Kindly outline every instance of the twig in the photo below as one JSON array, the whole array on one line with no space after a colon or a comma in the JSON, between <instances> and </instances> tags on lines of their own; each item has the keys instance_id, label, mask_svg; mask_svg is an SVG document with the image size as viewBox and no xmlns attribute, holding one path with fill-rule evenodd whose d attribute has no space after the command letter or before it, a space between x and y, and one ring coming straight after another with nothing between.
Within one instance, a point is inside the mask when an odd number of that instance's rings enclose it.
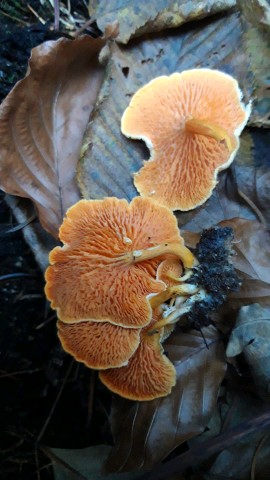
<instances>
[{"instance_id":1,"label":"twig","mask_svg":"<svg viewBox=\"0 0 270 480\"><path fill-rule=\"evenodd\" d=\"M238 186L236 173L235 168L232 164L229 171L233 174L232 175L235 188L236 187L238 195L245 201L258 218L261 223L265 226L267 226L267 223L262 213L259 209L254 203Z\"/></svg>"},{"instance_id":2,"label":"twig","mask_svg":"<svg viewBox=\"0 0 270 480\"><path fill-rule=\"evenodd\" d=\"M7 378L19 375L26 374L30 374L35 373L42 370L41 368L35 368L37 369L27 370L18 371L2 374L0 375L0 379L5 378Z\"/></svg>"},{"instance_id":3,"label":"twig","mask_svg":"<svg viewBox=\"0 0 270 480\"><path fill-rule=\"evenodd\" d=\"M74 35L75 38L82 34L83 32L95 22L95 19L90 18L87 22L83 24L81 28L76 31Z\"/></svg>"},{"instance_id":4,"label":"twig","mask_svg":"<svg viewBox=\"0 0 270 480\"><path fill-rule=\"evenodd\" d=\"M9 234L12 233L17 232L17 231L22 229L29 224L38 217L36 216L38 215L34 214L31 216L25 221L9 229L5 232L5 234Z\"/></svg>"},{"instance_id":5,"label":"twig","mask_svg":"<svg viewBox=\"0 0 270 480\"><path fill-rule=\"evenodd\" d=\"M27 4L27 7L36 18L44 25L45 25L46 21L41 17L39 15L33 8L30 4Z\"/></svg>"},{"instance_id":6,"label":"twig","mask_svg":"<svg viewBox=\"0 0 270 480\"><path fill-rule=\"evenodd\" d=\"M35 447L34 454L35 458L36 470L37 476L37 480L41 480L40 471L39 460L38 456L38 452L37 447Z\"/></svg>"},{"instance_id":7,"label":"twig","mask_svg":"<svg viewBox=\"0 0 270 480\"><path fill-rule=\"evenodd\" d=\"M55 314L52 315L48 318L46 319L41 323L35 327L35 330L38 330L42 328L48 324L49 323L56 318Z\"/></svg>"},{"instance_id":8,"label":"twig","mask_svg":"<svg viewBox=\"0 0 270 480\"><path fill-rule=\"evenodd\" d=\"M95 371L91 369L90 376L89 394L88 397L88 406L87 417L86 426L89 427L92 419L93 410L93 406L95 387Z\"/></svg>"},{"instance_id":9,"label":"twig","mask_svg":"<svg viewBox=\"0 0 270 480\"><path fill-rule=\"evenodd\" d=\"M259 209L249 197L243 192L238 188L237 189L238 193L241 198L245 201L254 212L258 218L261 223L265 226L267 226L267 223L262 213Z\"/></svg>"},{"instance_id":10,"label":"twig","mask_svg":"<svg viewBox=\"0 0 270 480\"><path fill-rule=\"evenodd\" d=\"M40 298L44 298L44 294L43 293L37 294L28 294L22 295L21 292L20 292L15 299L15 302L19 301L28 300L32 300Z\"/></svg>"},{"instance_id":11,"label":"twig","mask_svg":"<svg viewBox=\"0 0 270 480\"><path fill-rule=\"evenodd\" d=\"M59 0L54 0L54 29L55 31L59 31L59 25L60 15Z\"/></svg>"},{"instance_id":12,"label":"twig","mask_svg":"<svg viewBox=\"0 0 270 480\"><path fill-rule=\"evenodd\" d=\"M73 366L74 362L74 360L72 359L66 373L61 386L47 418L37 438L36 443L37 447L44 434L46 430L54 412L60 398L62 394L64 388Z\"/></svg>"},{"instance_id":13,"label":"twig","mask_svg":"<svg viewBox=\"0 0 270 480\"><path fill-rule=\"evenodd\" d=\"M225 449L229 448L249 435L256 432L270 427L270 410L264 411L264 413L245 422L240 423L237 427L231 429L204 442L202 442L196 445L188 451L163 464L156 467L150 472L138 477L139 480L166 480L172 475L181 473L188 467L197 465L207 459L211 456Z\"/></svg>"},{"instance_id":14,"label":"twig","mask_svg":"<svg viewBox=\"0 0 270 480\"><path fill-rule=\"evenodd\" d=\"M19 278L25 277L30 278L34 278L35 276L36 275L26 273L22 273L18 272L20 273L16 273L1 275L0 277L0 281L13 280L15 280Z\"/></svg>"},{"instance_id":15,"label":"twig","mask_svg":"<svg viewBox=\"0 0 270 480\"><path fill-rule=\"evenodd\" d=\"M37 476L38 480L41 480L40 475L40 471L38 453L39 444L48 426L53 414L61 396L74 363L74 360L72 359L66 373L61 386L47 418L36 440L34 453L35 455L35 459L37 472Z\"/></svg>"},{"instance_id":16,"label":"twig","mask_svg":"<svg viewBox=\"0 0 270 480\"><path fill-rule=\"evenodd\" d=\"M5 12L2 10L0 10L0 14L1 14L17 22L23 24L21 25L28 26L29 24L29 23L22 20Z\"/></svg>"}]
</instances>

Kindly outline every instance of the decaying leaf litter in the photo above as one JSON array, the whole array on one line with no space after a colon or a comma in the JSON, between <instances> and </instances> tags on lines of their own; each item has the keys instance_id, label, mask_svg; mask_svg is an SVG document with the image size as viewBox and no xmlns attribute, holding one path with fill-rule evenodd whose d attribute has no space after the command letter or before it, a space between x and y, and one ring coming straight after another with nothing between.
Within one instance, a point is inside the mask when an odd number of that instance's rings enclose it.
<instances>
[{"instance_id":1,"label":"decaying leaf litter","mask_svg":"<svg viewBox=\"0 0 270 480\"><path fill-rule=\"evenodd\" d=\"M144 468L151 468L181 443L195 436L205 428L214 410L219 389L224 373L226 358L221 348L233 326L233 320L240 308L257 303L266 306L269 301L269 285L267 272L269 268L269 244L267 228L269 196L267 191L268 165L262 144L267 143L267 133L252 129L244 133L243 145L232 168L220 175L220 182L215 192L205 205L192 212L178 214L179 223L189 239L196 239L189 231L197 233L203 229L220 223L233 226L235 233L234 255L233 261L243 283L242 287L227 304L216 320L225 332L225 337L220 338L215 331L221 360L220 373L215 375L211 368L219 355L215 353L211 363L207 346L196 331L181 336L178 332L168 340L168 352L171 342L180 346L179 351L172 346L176 361L181 365L186 336L195 336L201 343L206 360L198 360L198 368L194 369L194 356L185 369L190 384L183 386L185 376L180 376L180 385L168 399L160 400L152 417L150 404L135 404L114 398L112 423L116 441L108 463L109 468L116 471ZM218 68L233 75L238 79L247 99L253 98L253 113L250 125L268 126L269 107L269 91L265 85L265 64L253 66L254 54L248 50L254 45L243 40L252 37L246 23L250 21L250 16L246 12L231 10L232 2L214 2L220 11L219 16L212 4L205 4L205 11L182 12L181 18L174 15L170 16L158 6L160 14L156 23L154 19L144 19L137 23L130 19L129 32L117 38L119 42L109 41L101 56L104 67L98 67L105 75L83 142L82 159L78 166L77 178L83 197L100 198L107 194L131 199L136 193L132 181L132 173L139 169L143 158L148 158L143 145L126 140L120 133L119 127L121 116L132 95L140 86L156 76L195 67ZM258 41L265 41L265 19L267 5L262 2L253 2L257 21L253 20L252 33ZM58 212L63 201L61 181L55 184L51 182L47 197ZM35 149L40 153L39 134L32 135L31 125L25 145L27 155ZM67 135L70 127L61 124L60 133L53 128L52 146L62 139L67 140ZM191 403L195 394L199 403L204 397L204 389L210 398L204 414ZM15 134L15 144L10 142L20 163L24 156L20 154L21 140ZM131 437L124 439L122 425L129 421L133 427ZM163 421L174 413L178 421L172 420L172 430ZM239 366L229 374L235 378L241 369L245 372L246 364ZM56 231L62 220L58 213L58 219L50 231ZM200 20L178 28L184 20L196 19ZM211 381L212 391L207 382L207 371L215 377ZM121 26L121 9L114 16ZM70 178L74 178L76 167L73 160L73 170L69 172ZM34 151L33 164L39 167L39 161ZM24 176L18 180L29 191ZM202 19L210 7L213 16ZM106 18L105 12L99 11L100 20ZM52 158L60 167L59 158L52 154ZM55 105L62 115L61 101ZM206 378L205 384L201 384L202 370ZM251 395L258 392L250 384ZM129 36L138 36L136 40L129 41ZM256 339L249 338L250 348ZM183 413L182 406L192 409ZM44 203L44 197L40 196L38 202ZM45 213L43 225L49 220ZM135 20L140 17L135 9ZM134 9L131 3L125 8ZM175 29L162 31L171 26ZM40 194L34 183L33 188ZM261 33L256 37L256 29ZM140 68L134 68L139 62ZM265 42L263 48L268 49ZM26 112L28 107L26 96Z\"/></svg>"}]
</instances>

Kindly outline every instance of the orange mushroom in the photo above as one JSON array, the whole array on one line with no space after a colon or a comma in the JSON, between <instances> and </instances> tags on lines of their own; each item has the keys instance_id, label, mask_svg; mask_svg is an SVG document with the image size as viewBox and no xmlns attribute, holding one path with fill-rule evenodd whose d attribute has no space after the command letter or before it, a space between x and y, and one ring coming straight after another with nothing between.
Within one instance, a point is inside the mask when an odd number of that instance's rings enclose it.
<instances>
[{"instance_id":1,"label":"orange mushroom","mask_svg":"<svg viewBox=\"0 0 270 480\"><path fill-rule=\"evenodd\" d=\"M69 209L59 232L59 236L65 246L53 249L49 256L50 264L45 275L47 283L45 289L46 294L51 303L52 308L56 309L60 320L66 324L86 321L107 322L124 327L133 328L140 328L149 324L152 316L152 309L149 296L163 292L167 288L164 283L156 279L156 270L158 265L168 254L178 256L183 264L189 268L194 264L194 256L185 246L177 226L177 222L172 212L148 199L137 197L129 204L126 200L107 198L103 200L81 200Z\"/></svg>"},{"instance_id":2,"label":"orange mushroom","mask_svg":"<svg viewBox=\"0 0 270 480\"><path fill-rule=\"evenodd\" d=\"M130 357L134 354L138 347L140 342L140 333L141 329L137 329L125 328L108 323L87 322L68 324L58 321L57 325L58 329L58 335L64 350L72 355L77 361L82 362L89 368L98 369L103 369L119 367L127 364Z\"/></svg>"},{"instance_id":3,"label":"orange mushroom","mask_svg":"<svg viewBox=\"0 0 270 480\"><path fill-rule=\"evenodd\" d=\"M223 72L207 69L194 69L154 79L135 93L123 115L121 125L122 133L131 139L143 139L150 150L150 158L135 176L135 186L143 197L149 197L173 210L190 210L204 203L210 196L217 182L217 174L231 164L239 147L239 136L247 121L251 110L250 104L245 106L241 101L242 95L236 80Z\"/></svg>"},{"instance_id":4,"label":"orange mushroom","mask_svg":"<svg viewBox=\"0 0 270 480\"><path fill-rule=\"evenodd\" d=\"M170 393L172 388L176 382L176 372L174 366L170 361L163 353L163 349L161 345L161 331L150 335L148 329L144 329L141 338L141 342L135 353L131 358L127 366L101 371L99 374L101 381L112 391L123 397L133 400L137 400L144 401L166 396Z\"/></svg>"}]
</instances>

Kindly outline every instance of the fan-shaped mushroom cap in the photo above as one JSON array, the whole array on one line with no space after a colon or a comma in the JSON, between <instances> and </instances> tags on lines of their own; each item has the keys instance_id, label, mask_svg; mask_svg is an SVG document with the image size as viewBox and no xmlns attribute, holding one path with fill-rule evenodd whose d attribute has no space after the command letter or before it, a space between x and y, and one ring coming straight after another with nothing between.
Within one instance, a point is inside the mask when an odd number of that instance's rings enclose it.
<instances>
[{"instance_id":1,"label":"fan-shaped mushroom cap","mask_svg":"<svg viewBox=\"0 0 270 480\"><path fill-rule=\"evenodd\" d=\"M57 247L51 252L49 257L51 265L46 272L46 294L53 308L57 310L59 319L66 323L73 323L85 321L108 322L125 327L138 328L146 325L151 321L152 310L147 296L165 290L165 283L156 280L156 269L161 260L152 257L154 247L165 242L165 247L169 244L178 245L189 252L183 245L183 240L180 236L176 220L172 212L148 199L137 197L129 204L126 200L107 198L103 200L82 200L69 209L59 232L60 239L64 243L64 247ZM142 254L143 261L138 261L143 249L150 249L150 260Z\"/></svg>"},{"instance_id":2,"label":"fan-shaped mushroom cap","mask_svg":"<svg viewBox=\"0 0 270 480\"><path fill-rule=\"evenodd\" d=\"M157 269L157 279L163 281L167 286L168 287L176 285L180 282L176 280L182 275L183 271L183 267L181 261L177 258L175 257L171 257L161 262Z\"/></svg>"},{"instance_id":3,"label":"fan-shaped mushroom cap","mask_svg":"<svg viewBox=\"0 0 270 480\"><path fill-rule=\"evenodd\" d=\"M76 360L84 363L87 367L95 369L103 369L119 367L127 364L130 358L138 348L140 341L140 329L135 329L125 328L108 323L85 322L73 324L68 324L58 321L57 325L58 329L58 333L63 349L72 355Z\"/></svg>"},{"instance_id":4,"label":"fan-shaped mushroom cap","mask_svg":"<svg viewBox=\"0 0 270 480\"><path fill-rule=\"evenodd\" d=\"M154 79L135 93L123 115L121 126L122 131L127 137L144 140L151 152L150 158L135 176L135 186L142 196L148 196L174 210L190 210L200 205L209 198L217 182L217 173L231 165L239 146L238 138L246 123L250 113L250 105L245 106L241 101L242 95L236 80L223 72L207 69L195 69Z\"/></svg>"},{"instance_id":5,"label":"fan-shaped mushroom cap","mask_svg":"<svg viewBox=\"0 0 270 480\"><path fill-rule=\"evenodd\" d=\"M109 389L123 397L133 400L152 400L159 397L167 396L176 382L176 372L174 366L170 361L163 353L163 349L160 343L160 333L149 335L145 332L142 336L140 346L129 361L128 365L120 368L104 370L99 375L101 380Z\"/></svg>"}]
</instances>

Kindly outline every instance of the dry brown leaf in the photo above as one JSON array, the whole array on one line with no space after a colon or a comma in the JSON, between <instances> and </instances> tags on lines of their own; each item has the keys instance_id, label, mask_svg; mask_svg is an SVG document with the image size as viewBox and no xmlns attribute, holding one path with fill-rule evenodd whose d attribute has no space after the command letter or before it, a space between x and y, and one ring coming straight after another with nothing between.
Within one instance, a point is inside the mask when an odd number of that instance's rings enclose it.
<instances>
[{"instance_id":1,"label":"dry brown leaf","mask_svg":"<svg viewBox=\"0 0 270 480\"><path fill-rule=\"evenodd\" d=\"M168 455L175 447L203 431L208 422L215 407L219 388L226 369L223 346L219 340L217 330L211 326L203 329L208 349L200 332L194 330L187 333L177 332L168 339L164 346L165 351L175 366L177 374L177 382L170 395L164 398L148 402L133 402L116 397L113 404L112 427L115 440L115 445L110 455L107 465L108 471L126 471L138 469L148 469Z\"/></svg>"},{"instance_id":2,"label":"dry brown leaf","mask_svg":"<svg viewBox=\"0 0 270 480\"><path fill-rule=\"evenodd\" d=\"M235 173L235 177L237 185L239 191L244 193L253 203L259 210L268 225L270 225L270 171L269 167L260 167L256 168L252 167L246 167L237 167Z\"/></svg>"},{"instance_id":3,"label":"dry brown leaf","mask_svg":"<svg viewBox=\"0 0 270 480\"><path fill-rule=\"evenodd\" d=\"M89 14L97 19L97 23L102 32L105 28L116 20L119 24L119 33L117 37L118 42L126 44L133 37L137 37L145 33L149 33L162 30L168 28L174 28L183 24L188 21L202 18L232 8L237 4L236 0L206 0L198 2L173 0L157 0L151 3L151 9L145 0L112 0L92 0L89 5Z\"/></svg>"},{"instance_id":4,"label":"dry brown leaf","mask_svg":"<svg viewBox=\"0 0 270 480\"><path fill-rule=\"evenodd\" d=\"M219 224L222 226L229 226L233 228L235 237L233 248L235 253L232 259L234 265L239 276L242 281L242 285L239 291L229 295L230 300L238 306L247 305L254 303L270 302L270 264L269 233L265 226L258 222L238 218L224 221Z\"/></svg>"},{"instance_id":5,"label":"dry brown leaf","mask_svg":"<svg viewBox=\"0 0 270 480\"><path fill-rule=\"evenodd\" d=\"M270 307L263 307L258 304L251 304L240 309L235 326L232 330L226 352L228 357L234 357L243 353L246 360L250 368L255 384L257 385L258 391L269 398L270 390Z\"/></svg>"},{"instance_id":6,"label":"dry brown leaf","mask_svg":"<svg viewBox=\"0 0 270 480\"><path fill-rule=\"evenodd\" d=\"M178 212L177 216L179 224L185 230L192 232L201 232L203 229L211 227L226 219L230 219L236 217L241 217L251 219L256 219L256 215L245 201L241 197L238 192L238 186L236 180L238 177L239 167L230 168L219 175L219 182L212 195L208 201L200 207L189 212ZM250 168L250 172L254 172L256 170L251 167L245 167ZM252 177L252 173L250 173L250 178Z\"/></svg>"},{"instance_id":7,"label":"dry brown leaf","mask_svg":"<svg viewBox=\"0 0 270 480\"><path fill-rule=\"evenodd\" d=\"M245 32L243 36L243 44L250 60L250 83L252 83L254 91L253 108L249 123L255 126L270 126L270 101L269 78L270 33L270 7L269 2L262 0L255 0L249 1L243 0L239 0L239 5L242 11L243 26Z\"/></svg>"},{"instance_id":8,"label":"dry brown leaf","mask_svg":"<svg viewBox=\"0 0 270 480\"><path fill-rule=\"evenodd\" d=\"M17 83L0 107L0 133L1 137L0 154L0 187L8 193L29 198L35 202L42 226L49 232L56 237L66 209L80 198L75 178L75 171L80 152L84 132L89 120L89 116L94 106L103 76L103 70L98 61L98 54L105 43L105 39L95 39L84 36L74 40L60 39L56 41L48 41L33 49L26 78Z\"/></svg>"}]
</instances>

